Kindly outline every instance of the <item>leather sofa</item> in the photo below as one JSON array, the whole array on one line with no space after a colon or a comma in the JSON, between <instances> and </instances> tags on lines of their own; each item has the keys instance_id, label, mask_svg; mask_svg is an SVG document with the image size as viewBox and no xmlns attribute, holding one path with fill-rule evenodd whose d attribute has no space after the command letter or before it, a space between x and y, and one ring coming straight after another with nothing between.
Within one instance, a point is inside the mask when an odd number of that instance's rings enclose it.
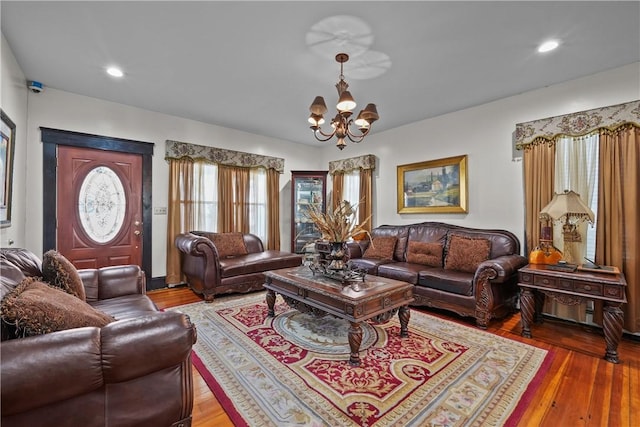
<instances>
[{"instance_id":1,"label":"leather sofa","mask_svg":"<svg viewBox=\"0 0 640 427\"><path fill-rule=\"evenodd\" d=\"M86 294L86 303L116 319L102 327L81 327L25 337L16 337L15 333L3 320L1 372L1 423L3 427L26 426L86 427L111 426L190 427L193 402L191 351L196 338L196 329L187 316L180 313L159 311L145 293L145 276L138 266L129 265L78 271ZM26 277L43 277L42 261L28 250L2 248L0 252L2 294L3 298Z\"/></svg>"},{"instance_id":2,"label":"leather sofa","mask_svg":"<svg viewBox=\"0 0 640 427\"><path fill-rule=\"evenodd\" d=\"M175 240L175 244L181 252L181 260L182 272L186 276L188 284L193 291L202 295L207 302L213 301L214 295L232 293L245 293L263 289L266 271L298 266L302 264L302 256L287 252L272 250L265 250L260 238L252 234L228 233L215 233L200 231L193 231L178 235ZM241 239L240 250L236 251L223 250L220 244L221 238L234 237Z\"/></svg>"},{"instance_id":3,"label":"leather sofa","mask_svg":"<svg viewBox=\"0 0 640 427\"><path fill-rule=\"evenodd\" d=\"M520 254L520 243L516 236L508 231L470 228L437 222L424 222L410 225L382 225L372 230L371 234L374 244L379 237L391 238L394 243L392 254L387 257L366 257L371 240L354 241L347 244L349 258L352 265L374 275L405 281L415 285L413 305L445 309L461 315L474 317L478 327L485 329L492 318L502 317L515 311L518 293L517 282L517 270L527 264L527 259ZM487 250L486 254L464 271L459 270L453 261L452 242L481 242ZM417 247L421 244L430 244L441 249L441 258L427 265L415 262L416 254L410 254L409 248Z\"/></svg>"}]
</instances>

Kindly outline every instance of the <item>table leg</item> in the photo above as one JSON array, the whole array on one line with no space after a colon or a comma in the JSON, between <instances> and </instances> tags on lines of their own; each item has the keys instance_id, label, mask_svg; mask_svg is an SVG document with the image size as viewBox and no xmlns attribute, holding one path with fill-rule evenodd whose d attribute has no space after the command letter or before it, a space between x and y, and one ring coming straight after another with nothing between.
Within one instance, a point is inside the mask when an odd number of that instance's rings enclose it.
<instances>
[{"instance_id":1,"label":"table leg","mask_svg":"<svg viewBox=\"0 0 640 427\"><path fill-rule=\"evenodd\" d=\"M359 366L360 362L359 351L362 339L362 331L360 323L351 322L351 326L348 332L348 338L351 352L349 362L350 365L355 366Z\"/></svg>"},{"instance_id":2,"label":"table leg","mask_svg":"<svg viewBox=\"0 0 640 427\"><path fill-rule=\"evenodd\" d=\"M528 338L532 338L530 326L532 322L534 317L535 307L535 298L534 294L531 289L527 288L523 288L521 294L521 299L520 303L521 307L522 336Z\"/></svg>"},{"instance_id":3,"label":"table leg","mask_svg":"<svg viewBox=\"0 0 640 427\"><path fill-rule=\"evenodd\" d=\"M268 289L266 295L266 301L268 309L268 317L274 317L275 315L274 309L276 297L275 291Z\"/></svg>"},{"instance_id":4,"label":"table leg","mask_svg":"<svg viewBox=\"0 0 640 427\"><path fill-rule=\"evenodd\" d=\"M410 311L408 306L401 306L398 311L398 315L401 328L400 331L400 337L405 338L409 336L408 331L408 325L410 318Z\"/></svg>"},{"instance_id":5,"label":"table leg","mask_svg":"<svg viewBox=\"0 0 640 427\"><path fill-rule=\"evenodd\" d=\"M618 304L611 305L605 302L603 320L603 326L606 344L605 360L606 360L612 363L619 363L617 348L622 335L623 323L623 317L624 315Z\"/></svg>"}]
</instances>

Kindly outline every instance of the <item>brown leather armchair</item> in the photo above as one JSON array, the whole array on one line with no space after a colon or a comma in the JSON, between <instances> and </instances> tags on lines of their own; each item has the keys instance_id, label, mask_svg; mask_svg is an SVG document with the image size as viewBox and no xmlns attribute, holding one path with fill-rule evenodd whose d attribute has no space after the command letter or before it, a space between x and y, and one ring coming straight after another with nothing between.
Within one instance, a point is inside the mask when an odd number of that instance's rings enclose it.
<instances>
[{"instance_id":1,"label":"brown leather armchair","mask_svg":"<svg viewBox=\"0 0 640 427\"><path fill-rule=\"evenodd\" d=\"M1 370L2 427L23 426L89 427L108 426L190 427L193 402L191 348L196 339L195 327L186 315L175 312L161 312L145 294L145 276L137 266L119 266L90 270L79 270L90 305L117 319L103 327L82 327L22 338L3 331ZM2 297L26 276L42 276L40 260L29 251L21 249L0 249Z\"/></svg>"}]
</instances>

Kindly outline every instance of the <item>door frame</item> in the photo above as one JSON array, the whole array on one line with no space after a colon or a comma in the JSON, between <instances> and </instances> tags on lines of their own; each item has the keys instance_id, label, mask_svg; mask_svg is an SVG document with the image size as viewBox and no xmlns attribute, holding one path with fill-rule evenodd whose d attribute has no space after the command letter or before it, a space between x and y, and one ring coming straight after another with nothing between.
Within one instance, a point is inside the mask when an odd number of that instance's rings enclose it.
<instances>
[{"instance_id":1,"label":"door frame","mask_svg":"<svg viewBox=\"0 0 640 427\"><path fill-rule=\"evenodd\" d=\"M143 239L142 266L147 279L147 285L151 284L152 252L152 160L154 143L144 142L42 127L40 127L43 150L43 250L46 251L56 247L57 212L56 213L57 187L57 146L61 145L137 154L142 155L142 203Z\"/></svg>"}]
</instances>

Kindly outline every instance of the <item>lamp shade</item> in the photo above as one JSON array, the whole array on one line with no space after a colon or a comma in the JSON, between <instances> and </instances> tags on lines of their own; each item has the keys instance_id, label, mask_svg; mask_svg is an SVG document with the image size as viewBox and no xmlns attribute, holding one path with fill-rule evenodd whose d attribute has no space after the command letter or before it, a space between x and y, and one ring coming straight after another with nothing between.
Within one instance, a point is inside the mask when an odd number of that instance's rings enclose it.
<instances>
[{"instance_id":1,"label":"lamp shade","mask_svg":"<svg viewBox=\"0 0 640 427\"><path fill-rule=\"evenodd\" d=\"M594 213L582 200L579 194L573 191L565 190L565 192L561 194L555 193L550 203L541 210L540 215L547 215L554 220L559 220L565 216L581 219L593 223L595 219Z\"/></svg>"},{"instance_id":2,"label":"lamp shade","mask_svg":"<svg viewBox=\"0 0 640 427\"><path fill-rule=\"evenodd\" d=\"M321 96L316 96L309 109L311 113L318 116L321 116L328 111L323 97Z\"/></svg>"},{"instance_id":3,"label":"lamp shade","mask_svg":"<svg viewBox=\"0 0 640 427\"><path fill-rule=\"evenodd\" d=\"M350 92L345 90L345 91L341 93L338 103L336 107L339 111L352 111L356 106L356 104Z\"/></svg>"}]
</instances>

